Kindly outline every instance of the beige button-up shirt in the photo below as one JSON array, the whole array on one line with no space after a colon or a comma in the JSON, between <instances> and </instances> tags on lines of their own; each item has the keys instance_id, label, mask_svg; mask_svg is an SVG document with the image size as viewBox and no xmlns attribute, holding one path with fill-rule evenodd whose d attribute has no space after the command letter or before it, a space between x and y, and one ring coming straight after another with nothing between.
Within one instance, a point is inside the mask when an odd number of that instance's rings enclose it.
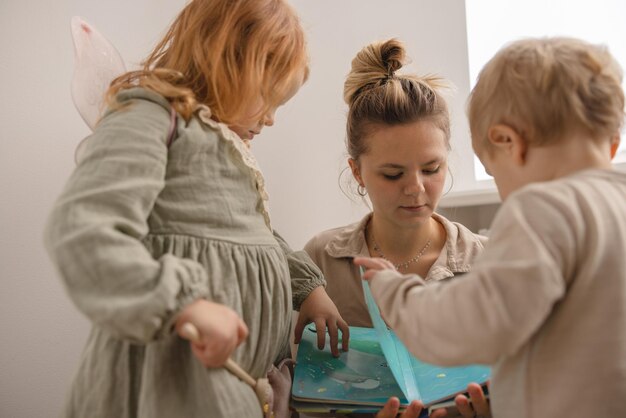
<instances>
[{"instance_id":1,"label":"beige button-up shirt","mask_svg":"<svg viewBox=\"0 0 626 418\"><path fill-rule=\"evenodd\" d=\"M364 230L371 217L371 212L360 221L346 226L332 229L322 232L313 237L305 246L305 250L322 271L327 281L326 291L337 306L342 317L352 326L371 327L372 325L363 294L359 268L352 263L352 259L357 256L370 256L365 238ZM453 277L468 272L474 257L482 251L487 238L473 233L461 224L453 222L436 213L432 217L444 226L447 235L445 245L438 258L429 270L426 280L436 281Z\"/></svg>"}]
</instances>

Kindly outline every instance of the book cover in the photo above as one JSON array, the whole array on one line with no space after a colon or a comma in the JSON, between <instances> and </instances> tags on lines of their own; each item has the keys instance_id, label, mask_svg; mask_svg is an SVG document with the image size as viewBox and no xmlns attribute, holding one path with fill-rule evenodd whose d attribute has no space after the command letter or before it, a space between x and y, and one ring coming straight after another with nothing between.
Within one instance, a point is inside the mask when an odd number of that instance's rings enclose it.
<instances>
[{"instance_id":1,"label":"book cover","mask_svg":"<svg viewBox=\"0 0 626 418\"><path fill-rule=\"evenodd\" d=\"M419 400L427 407L434 404L446 401L465 391L470 382L483 384L490 378L490 367L479 365L452 367L441 367L422 362L409 353L405 346L383 321L370 293L368 284L364 281L364 291L374 328L350 327L350 348L348 352L341 352L340 357L335 358L331 355L328 336L323 350L317 349L317 336L314 324L310 324L305 328L298 350L292 391L293 407L300 412L377 412L391 396L397 396L405 407L412 400Z\"/></svg>"}]
</instances>

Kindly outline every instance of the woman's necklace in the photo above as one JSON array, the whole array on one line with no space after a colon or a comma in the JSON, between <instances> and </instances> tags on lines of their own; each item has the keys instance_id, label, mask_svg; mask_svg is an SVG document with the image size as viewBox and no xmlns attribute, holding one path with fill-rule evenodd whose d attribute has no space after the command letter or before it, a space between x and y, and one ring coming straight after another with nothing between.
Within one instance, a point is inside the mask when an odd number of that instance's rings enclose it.
<instances>
[{"instance_id":1,"label":"woman's necklace","mask_svg":"<svg viewBox=\"0 0 626 418\"><path fill-rule=\"evenodd\" d=\"M428 248L431 244L431 238L429 238L424 247L420 250L416 256L407 261L396 264L384 255L375 240L374 236L373 231L370 231L372 240L373 248L379 255L382 258L387 260L392 263L397 270L406 269L412 264L418 261Z\"/></svg>"}]
</instances>

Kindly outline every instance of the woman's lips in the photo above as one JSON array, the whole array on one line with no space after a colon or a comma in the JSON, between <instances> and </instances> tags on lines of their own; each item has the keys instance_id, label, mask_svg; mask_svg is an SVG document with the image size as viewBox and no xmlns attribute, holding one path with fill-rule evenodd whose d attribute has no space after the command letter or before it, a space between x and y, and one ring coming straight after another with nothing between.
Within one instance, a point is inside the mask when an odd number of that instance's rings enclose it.
<instances>
[{"instance_id":1,"label":"woman's lips","mask_svg":"<svg viewBox=\"0 0 626 418\"><path fill-rule=\"evenodd\" d=\"M418 205L404 206L399 207L404 210L415 212L423 210L427 207L424 203L423 205Z\"/></svg>"}]
</instances>

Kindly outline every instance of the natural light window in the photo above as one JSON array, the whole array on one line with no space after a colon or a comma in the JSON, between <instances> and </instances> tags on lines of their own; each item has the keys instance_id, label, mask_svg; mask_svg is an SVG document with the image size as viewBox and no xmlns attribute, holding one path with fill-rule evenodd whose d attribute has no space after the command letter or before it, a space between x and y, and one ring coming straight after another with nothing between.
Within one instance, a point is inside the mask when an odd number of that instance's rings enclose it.
<instances>
[{"instance_id":1,"label":"natural light window","mask_svg":"<svg viewBox=\"0 0 626 418\"><path fill-rule=\"evenodd\" d=\"M480 69L502 46L510 41L523 37L550 36L564 35L578 37L591 42L606 44L624 69L626 69L626 26L624 22L626 15L626 0L596 0L592 2L585 0L535 0L513 1L491 0L466 0L466 11L470 76L470 87L473 87ZM475 158L474 170L477 181L490 179L479 160ZM614 163L626 163L626 138L622 138L622 142Z\"/></svg>"}]
</instances>

